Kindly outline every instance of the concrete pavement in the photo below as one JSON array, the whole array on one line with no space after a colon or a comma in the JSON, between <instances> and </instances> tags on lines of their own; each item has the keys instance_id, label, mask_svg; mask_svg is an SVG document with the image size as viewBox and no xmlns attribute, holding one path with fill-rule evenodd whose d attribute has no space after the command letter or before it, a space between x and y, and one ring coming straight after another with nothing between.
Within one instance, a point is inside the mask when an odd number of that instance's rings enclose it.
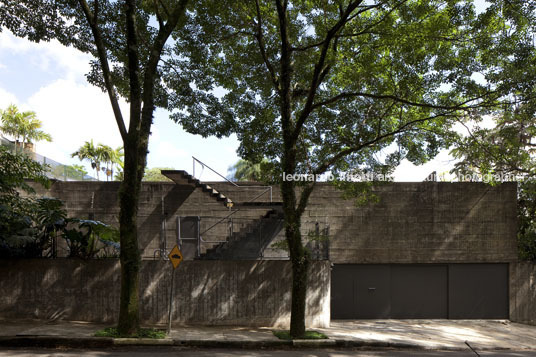
<instances>
[{"instance_id":1,"label":"concrete pavement","mask_svg":"<svg viewBox=\"0 0 536 357\"><path fill-rule=\"evenodd\" d=\"M115 339L94 337L95 331L110 326L82 322L58 321L49 323L41 320L0 320L0 346L36 346L53 347L57 346L76 347L105 347L123 345L158 345L200 347L261 348L275 348L296 347L303 348L340 347L385 348L431 350L469 351L473 349L477 351L506 350L536 350L536 326L523 325L507 321L481 320L374 320L332 321L330 328L314 329L326 333L328 340L282 341L273 336L271 328L255 328L224 326L174 326L169 337L161 340L145 339Z\"/></svg>"}]
</instances>

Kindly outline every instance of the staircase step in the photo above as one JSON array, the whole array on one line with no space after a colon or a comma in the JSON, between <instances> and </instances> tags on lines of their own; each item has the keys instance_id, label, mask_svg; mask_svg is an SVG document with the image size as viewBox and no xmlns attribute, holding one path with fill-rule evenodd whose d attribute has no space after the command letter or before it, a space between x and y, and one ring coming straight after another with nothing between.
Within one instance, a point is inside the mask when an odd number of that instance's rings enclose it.
<instances>
[{"instance_id":1,"label":"staircase step","mask_svg":"<svg viewBox=\"0 0 536 357\"><path fill-rule=\"evenodd\" d=\"M161 173L165 176L169 178L177 184L182 185L192 185L197 188L201 188L205 192L209 193L209 195L219 201L223 202L226 207L233 205L232 200L227 197L223 194L213 188L209 185L201 182L197 179L183 170L161 170Z\"/></svg>"}]
</instances>

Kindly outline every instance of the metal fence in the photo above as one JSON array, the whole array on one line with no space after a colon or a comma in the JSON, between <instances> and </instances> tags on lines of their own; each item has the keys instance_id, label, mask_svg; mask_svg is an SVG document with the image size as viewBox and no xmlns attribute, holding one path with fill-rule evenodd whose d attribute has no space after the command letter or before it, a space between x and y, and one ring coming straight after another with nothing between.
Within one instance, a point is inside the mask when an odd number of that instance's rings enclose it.
<instances>
[{"instance_id":1,"label":"metal fence","mask_svg":"<svg viewBox=\"0 0 536 357\"><path fill-rule=\"evenodd\" d=\"M13 153L17 152L23 154L40 163L46 165L47 169L47 175L49 178L64 181L97 181L96 179L80 171L69 165L65 165L27 149L21 147L13 142L1 137L0 138L0 145L7 147Z\"/></svg>"}]
</instances>

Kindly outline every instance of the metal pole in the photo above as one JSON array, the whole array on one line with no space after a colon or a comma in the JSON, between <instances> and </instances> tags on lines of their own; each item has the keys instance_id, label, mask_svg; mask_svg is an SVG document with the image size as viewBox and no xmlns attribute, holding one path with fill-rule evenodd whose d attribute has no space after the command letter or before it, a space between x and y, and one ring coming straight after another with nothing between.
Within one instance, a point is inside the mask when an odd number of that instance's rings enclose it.
<instances>
[{"instance_id":1,"label":"metal pole","mask_svg":"<svg viewBox=\"0 0 536 357\"><path fill-rule=\"evenodd\" d=\"M167 334L169 337L171 330L171 323L173 306L174 298L173 300L174 290L174 278L175 272L175 268L172 270L170 288L170 293L169 308L168 321Z\"/></svg>"}]
</instances>

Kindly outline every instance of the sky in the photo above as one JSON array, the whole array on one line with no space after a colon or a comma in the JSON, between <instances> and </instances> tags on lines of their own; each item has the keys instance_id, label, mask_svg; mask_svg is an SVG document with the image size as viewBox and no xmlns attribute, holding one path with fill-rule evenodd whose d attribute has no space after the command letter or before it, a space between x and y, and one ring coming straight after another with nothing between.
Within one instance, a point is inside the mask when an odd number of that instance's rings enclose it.
<instances>
[{"instance_id":1,"label":"sky","mask_svg":"<svg viewBox=\"0 0 536 357\"><path fill-rule=\"evenodd\" d=\"M116 148L122 145L121 140L107 95L99 89L86 82L85 75L89 70L90 56L71 48L64 47L56 41L39 44L15 37L5 29L0 35L0 108L4 109L11 104L17 105L21 111L31 110L37 112L37 118L43 122L43 130L53 136L53 142L36 142L36 152L63 164L80 164L79 159L70 157L84 142L93 139L95 144L100 143ZM180 126L169 119L169 113L163 110L156 110L149 147L148 167L168 167L185 170L192 174L192 155L223 175L227 175L228 168L240 159L236 153L239 143L236 136L221 139L213 138L205 138L187 133ZM395 181L422 181L433 171L440 173L448 172L453 166L453 161L446 150L426 164L418 167L404 160L394 173ZM196 166L196 177L204 181L222 179L208 170ZM128 107L124 100L121 104L124 117L128 117ZM89 173L91 167L86 163Z\"/></svg>"}]
</instances>

